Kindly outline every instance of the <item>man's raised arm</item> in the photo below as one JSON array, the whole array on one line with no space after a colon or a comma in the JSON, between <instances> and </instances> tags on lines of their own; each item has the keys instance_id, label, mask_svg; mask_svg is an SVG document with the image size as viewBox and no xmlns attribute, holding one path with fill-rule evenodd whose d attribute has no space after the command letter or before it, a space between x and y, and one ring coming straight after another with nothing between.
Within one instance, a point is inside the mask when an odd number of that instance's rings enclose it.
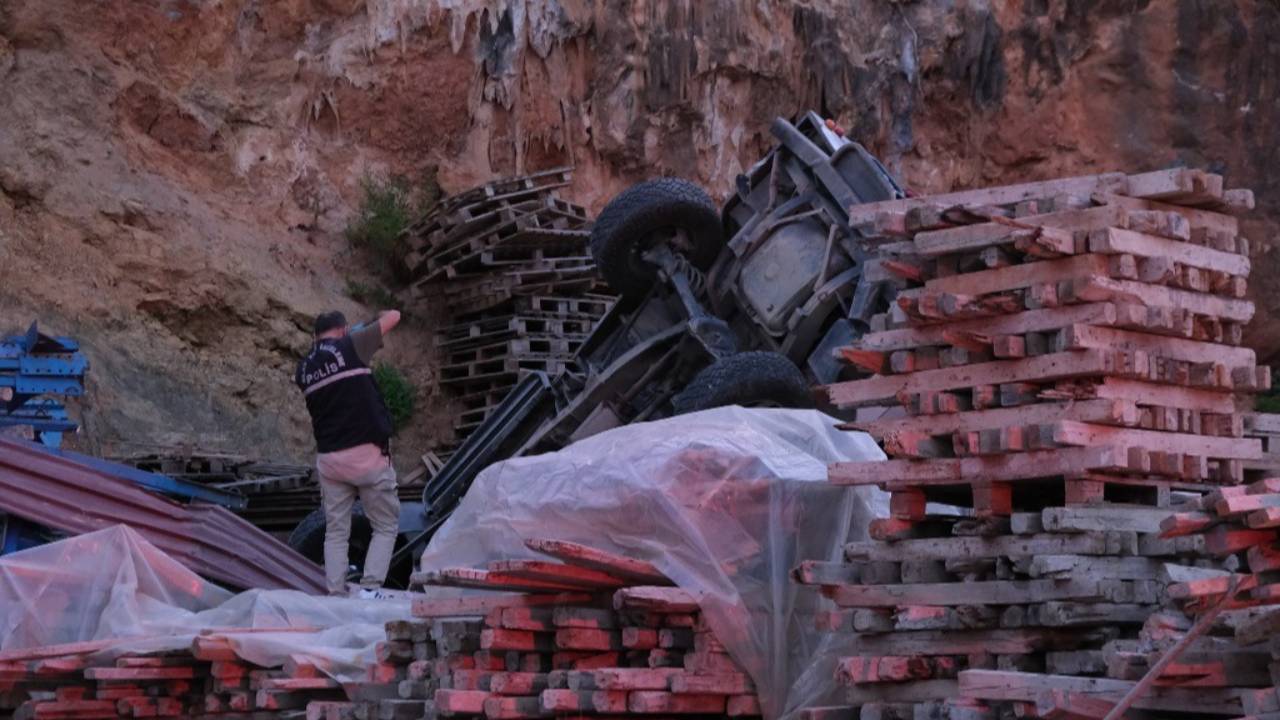
<instances>
[{"instance_id":1,"label":"man's raised arm","mask_svg":"<svg viewBox=\"0 0 1280 720\"><path fill-rule=\"evenodd\" d=\"M401 312L393 309L380 312L377 319L377 322L381 330L381 334L384 336L397 326L401 318Z\"/></svg>"}]
</instances>

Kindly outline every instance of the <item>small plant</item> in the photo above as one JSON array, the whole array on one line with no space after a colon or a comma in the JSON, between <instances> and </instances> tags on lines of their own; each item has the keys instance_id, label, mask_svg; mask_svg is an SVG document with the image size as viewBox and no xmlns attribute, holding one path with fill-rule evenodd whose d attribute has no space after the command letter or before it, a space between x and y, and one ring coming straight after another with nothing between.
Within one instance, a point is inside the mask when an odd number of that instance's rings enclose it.
<instances>
[{"instance_id":1,"label":"small plant","mask_svg":"<svg viewBox=\"0 0 1280 720\"><path fill-rule=\"evenodd\" d=\"M1260 393L1255 396L1255 410L1259 412L1272 413L1280 413L1280 379L1280 372L1272 371L1272 378L1271 389L1263 393Z\"/></svg>"},{"instance_id":2,"label":"small plant","mask_svg":"<svg viewBox=\"0 0 1280 720\"><path fill-rule=\"evenodd\" d=\"M383 182L367 178L362 181L363 196L359 210L346 231L347 238L355 247L366 250L380 266L379 271L389 271L399 254L399 235L412 222L414 209L408 186L400 177Z\"/></svg>"},{"instance_id":3,"label":"small plant","mask_svg":"<svg viewBox=\"0 0 1280 720\"><path fill-rule=\"evenodd\" d=\"M414 183L401 176L394 176L386 180L367 177L361 181L362 195L359 209L347 227L346 236L353 246L367 252L378 272L394 276L404 250L400 241L401 234L422 212L439 198L440 192L434 167L426 171L418 182Z\"/></svg>"},{"instance_id":4,"label":"small plant","mask_svg":"<svg viewBox=\"0 0 1280 720\"><path fill-rule=\"evenodd\" d=\"M401 300L393 293L381 285L370 285L355 280L347 279L346 294L357 302L380 309L403 309Z\"/></svg>"},{"instance_id":5,"label":"small plant","mask_svg":"<svg viewBox=\"0 0 1280 720\"><path fill-rule=\"evenodd\" d=\"M388 363L377 363L373 369L373 378L392 417L393 429L397 432L405 426L412 417L415 409L416 388L398 369Z\"/></svg>"}]
</instances>

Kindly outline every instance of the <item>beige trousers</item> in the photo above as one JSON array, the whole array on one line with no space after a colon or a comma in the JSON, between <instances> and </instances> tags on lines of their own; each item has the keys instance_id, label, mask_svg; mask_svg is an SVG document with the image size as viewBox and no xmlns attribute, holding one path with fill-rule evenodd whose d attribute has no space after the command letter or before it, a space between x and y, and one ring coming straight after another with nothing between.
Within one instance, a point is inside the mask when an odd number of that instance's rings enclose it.
<instances>
[{"instance_id":1,"label":"beige trousers","mask_svg":"<svg viewBox=\"0 0 1280 720\"><path fill-rule=\"evenodd\" d=\"M398 498L395 472L389 463L386 467L356 479L329 478L320 473L320 484L326 521L324 560L328 592L332 595L345 594L353 506L358 497L373 528L373 536L366 553L361 587L378 588L385 582L399 527L400 502Z\"/></svg>"}]
</instances>

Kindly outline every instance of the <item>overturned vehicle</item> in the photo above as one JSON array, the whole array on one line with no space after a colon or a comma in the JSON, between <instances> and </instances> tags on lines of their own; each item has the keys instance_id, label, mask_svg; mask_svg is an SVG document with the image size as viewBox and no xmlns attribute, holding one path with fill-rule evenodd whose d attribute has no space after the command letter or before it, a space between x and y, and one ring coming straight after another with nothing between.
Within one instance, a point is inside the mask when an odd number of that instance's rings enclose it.
<instances>
[{"instance_id":1,"label":"overturned vehicle","mask_svg":"<svg viewBox=\"0 0 1280 720\"><path fill-rule=\"evenodd\" d=\"M832 352L864 332L869 318L886 307L885 283L862 275L867 252L860 234L848 223L849 206L904 197L904 193L875 157L810 111L794 123L779 117L770 128L779 144L737 181L736 192L721 210L698 185L671 177L639 183L614 198L596 218L590 247L602 276L621 299L584 342L569 369L553 377L538 371L525 376L427 484L421 504L405 502L393 575L406 578L423 543L447 518L479 472L492 463L515 456L549 451L617 426L725 405L803 407L811 404L809 386L834 381L839 369ZM323 538L323 519L307 518L289 540L296 549L318 560ZM358 517L352 529L352 564L362 561L369 526Z\"/></svg>"}]
</instances>

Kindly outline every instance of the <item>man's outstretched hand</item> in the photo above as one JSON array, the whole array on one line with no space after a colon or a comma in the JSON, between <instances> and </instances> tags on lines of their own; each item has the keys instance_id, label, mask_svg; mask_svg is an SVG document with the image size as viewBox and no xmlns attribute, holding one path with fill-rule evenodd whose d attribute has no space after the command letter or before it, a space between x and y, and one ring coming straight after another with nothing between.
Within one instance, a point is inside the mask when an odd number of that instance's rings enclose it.
<instances>
[{"instance_id":1,"label":"man's outstretched hand","mask_svg":"<svg viewBox=\"0 0 1280 720\"><path fill-rule=\"evenodd\" d=\"M387 335L391 330L395 328L401 319L401 312L395 309L382 311L378 314L377 321L383 336Z\"/></svg>"}]
</instances>

